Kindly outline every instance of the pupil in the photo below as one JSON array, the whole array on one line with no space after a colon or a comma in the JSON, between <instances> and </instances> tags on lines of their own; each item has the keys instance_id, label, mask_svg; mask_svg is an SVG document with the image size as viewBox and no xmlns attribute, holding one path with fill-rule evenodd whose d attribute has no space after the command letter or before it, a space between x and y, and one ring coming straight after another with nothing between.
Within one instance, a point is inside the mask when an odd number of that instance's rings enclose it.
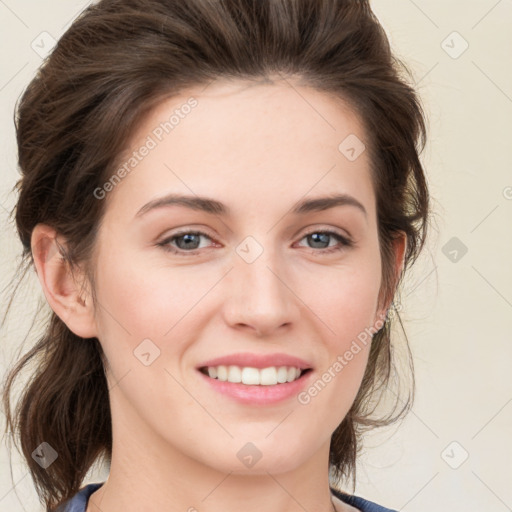
<instances>
[{"instance_id":1,"label":"pupil","mask_svg":"<svg viewBox=\"0 0 512 512\"><path fill-rule=\"evenodd\" d=\"M195 234L186 234L181 236L177 239L178 243L178 246L182 245L178 242L182 239L185 243L183 245L185 247L179 247L182 248L190 248L194 243L193 237L197 237L197 235ZM196 247L191 247L194 248L198 248ZM197 243L197 239L195 242Z\"/></svg>"},{"instance_id":2,"label":"pupil","mask_svg":"<svg viewBox=\"0 0 512 512\"><path fill-rule=\"evenodd\" d=\"M328 247L328 241L329 235L325 233L313 233L315 234L309 235L313 240L313 244L319 243L321 243L319 244L326 243Z\"/></svg>"}]
</instances>

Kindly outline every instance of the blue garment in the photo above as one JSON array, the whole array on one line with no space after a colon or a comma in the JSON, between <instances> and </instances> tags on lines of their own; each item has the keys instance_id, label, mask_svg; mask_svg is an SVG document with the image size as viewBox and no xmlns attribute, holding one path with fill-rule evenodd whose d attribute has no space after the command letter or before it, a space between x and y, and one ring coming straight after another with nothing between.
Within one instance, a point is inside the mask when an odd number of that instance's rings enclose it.
<instances>
[{"instance_id":1,"label":"blue garment","mask_svg":"<svg viewBox=\"0 0 512 512\"><path fill-rule=\"evenodd\" d=\"M100 483L92 483L85 486L70 500L65 504L62 510L59 509L59 512L85 512L90 495L103 485L104 482ZM344 502L358 509L362 512L397 512L397 511L385 508L375 503L354 495L343 494L336 490L331 488L331 493Z\"/></svg>"},{"instance_id":2,"label":"blue garment","mask_svg":"<svg viewBox=\"0 0 512 512\"><path fill-rule=\"evenodd\" d=\"M393 509L386 508L375 503L358 496L345 494L331 487L331 493L342 501L358 509L362 512L398 512Z\"/></svg>"},{"instance_id":3,"label":"blue garment","mask_svg":"<svg viewBox=\"0 0 512 512\"><path fill-rule=\"evenodd\" d=\"M85 512L88 502L90 495L103 485L104 481L100 483L92 483L87 485L81 489L69 500L61 506L57 508L57 512Z\"/></svg>"}]
</instances>

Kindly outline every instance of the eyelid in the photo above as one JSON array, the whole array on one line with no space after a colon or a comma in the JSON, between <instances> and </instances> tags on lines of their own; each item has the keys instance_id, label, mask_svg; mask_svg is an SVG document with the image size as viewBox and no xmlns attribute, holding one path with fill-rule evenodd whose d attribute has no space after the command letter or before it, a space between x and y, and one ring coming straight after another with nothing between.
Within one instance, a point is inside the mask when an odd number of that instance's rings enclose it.
<instances>
[{"instance_id":1,"label":"eyelid","mask_svg":"<svg viewBox=\"0 0 512 512\"><path fill-rule=\"evenodd\" d=\"M164 232L167 233L158 237L158 240L165 241L181 235L192 233L198 233L198 234L207 236L214 241L217 237L207 229L209 228L201 227L194 227L194 225L190 225L182 228L176 228L176 231L173 230Z\"/></svg>"},{"instance_id":2,"label":"eyelid","mask_svg":"<svg viewBox=\"0 0 512 512\"><path fill-rule=\"evenodd\" d=\"M313 233L320 232L331 232L343 237L349 240L354 240L350 233L346 230L340 230L342 229L326 225L322 226L315 225L315 226L303 233L302 236L303 237Z\"/></svg>"}]
</instances>

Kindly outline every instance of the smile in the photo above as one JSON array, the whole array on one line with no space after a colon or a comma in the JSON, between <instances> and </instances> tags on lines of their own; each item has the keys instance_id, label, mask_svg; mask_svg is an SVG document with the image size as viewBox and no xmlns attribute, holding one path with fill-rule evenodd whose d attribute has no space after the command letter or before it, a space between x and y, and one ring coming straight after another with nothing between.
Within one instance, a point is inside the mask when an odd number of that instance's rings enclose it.
<instances>
[{"instance_id":1,"label":"smile","mask_svg":"<svg viewBox=\"0 0 512 512\"><path fill-rule=\"evenodd\" d=\"M311 368L302 370L295 367L268 367L259 369L252 367L242 367L221 365L214 367L202 367L198 369L197 373L210 389L217 393L244 405L257 406L270 406L297 397L302 390L309 384L315 372ZM237 382L230 382L231 377ZM286 380L284 381L285 369L286 371Z\"/></svg>"},{"instance_id":2,"label":"smile","mask_svg":"<svg viewBox=\"0 0 512 512\"><path fill-rule=\"evenodd\" d=\"M272 366L264 368L242 367L235 365L219 365L219 366L200 367L200 371L211 378L232 383L241 383L245 385L256 385L267 386L281 384L294 381L300 378L306 372L310 369L301 370L300 368L289 366Z\"/></svg>"}]
</instances>

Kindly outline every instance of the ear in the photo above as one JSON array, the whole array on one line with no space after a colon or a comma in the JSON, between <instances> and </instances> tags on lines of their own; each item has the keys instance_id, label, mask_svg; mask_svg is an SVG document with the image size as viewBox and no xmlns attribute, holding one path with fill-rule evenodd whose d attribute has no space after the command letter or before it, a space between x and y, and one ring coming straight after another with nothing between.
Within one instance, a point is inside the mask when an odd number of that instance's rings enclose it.
<instances>
[{"instance_id":1,"label":"ear","mask_svg":"<svg viewBox=\"0 0 512 512\"><path fill-rule=\"evenodd\" d=\"M394 282L396 283L400 274L403 271L406 250L407 246L407 236L405 232L401 231L399 233L393 241L394 265ZM393 298L391 295L387 300L382 309L378 310L375 322L381 321L382 323L386 315L386 314L391 304Z\"/></svg>"},{"instance_id":2,"label":"ear","mask_svg":"<svg viewBox=\"0 0 512 512\"><path fill-rule=\"evenodd\" d=\"M74 334L83 338L97 337L97 332L92 298L88 289L84 292L79 283L85 283L85 275L80 271L73 276L69 264L64 258L59 247L65 246L65 242L59 237L54 229L44 224L38 224L34 227L31 237L31 250L37 275L48 303L52 309Z\"/></svg>"}]
</instances>

